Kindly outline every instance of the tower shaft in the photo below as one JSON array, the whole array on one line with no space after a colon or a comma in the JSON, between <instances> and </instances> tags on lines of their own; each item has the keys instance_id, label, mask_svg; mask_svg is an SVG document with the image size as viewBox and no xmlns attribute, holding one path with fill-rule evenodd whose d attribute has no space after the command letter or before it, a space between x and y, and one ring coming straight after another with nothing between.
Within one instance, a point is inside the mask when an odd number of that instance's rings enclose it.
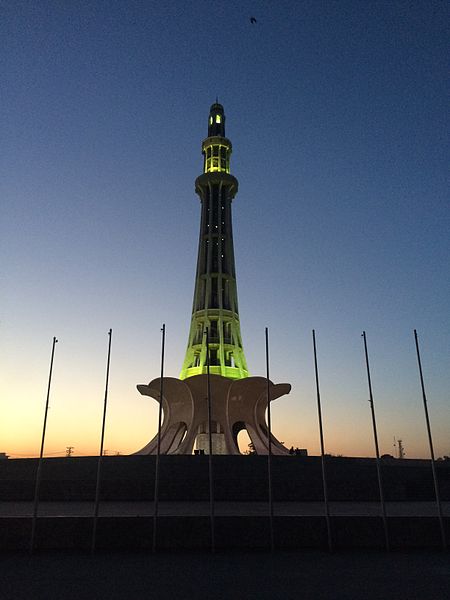
<instances>
[{"instance_id":1,"label":"tower shaft","mask_svg":"<svg viewBox=\"0 0 450 600\"><path fill-rule=\"evenodd\" d=\"M241 337L239 318L233 242L231 204L238 190L238 180L229 173L230 156L232 151L232 144L225 136L225 117L222 106L217 103L212 105L209 116L208 137L203 141L202 148L204 159L204 173L196 179L195 190L201 200L201 216L197 268L191 324L187 349L180 377L182 379L207 372L207 344L205 332L209 331L210 373L224 376L233 379L249 377Z\"/></svg>"}]
</instances>

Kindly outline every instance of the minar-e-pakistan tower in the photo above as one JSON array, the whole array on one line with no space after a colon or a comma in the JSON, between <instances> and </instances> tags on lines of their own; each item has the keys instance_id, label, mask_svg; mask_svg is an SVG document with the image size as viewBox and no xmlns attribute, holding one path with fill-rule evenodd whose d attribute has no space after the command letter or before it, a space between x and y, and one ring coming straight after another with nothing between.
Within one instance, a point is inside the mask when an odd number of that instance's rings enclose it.
<instances>
[{"instance_id":1,"label":"minar-e-pakistan tower","mask_svg":"<svg viewBox=\"0 0 450 600\"><path fill-rule=\"evenodd\" d=\"M208 122L208 137L201 143L204 162L203 174L196 179L195 190L201 200L201 216L197 268L191 324L186 354L179 379L167 377L163 380L163 399L160 398L161 382L159 378L137 388L141 394L150 396L162 403L164 418L161 430L160 452L166 454L192 454L194 446L209 453L207 390L207 351L209 347L209 362L212 427L212 451L216 454L240 454L236 437L242 429L246 429L257 454L268 453L268 433L265 417L267 405L267 380L263 377L249 377L242 341L239 318L232 230L231 204L238 190L238 181L230 172L231 141L225 137L225 115L222 105L216 102L211 107ZM270 401L290 392L290 384L275 384L270 383ZM157 452L157 436L137 453L152 454ZM271 445L273 454L284 454L289 451L272 436Z\"/></svg>"},{"instance_id":2,"label":"minar-e-pakistan tower","mask_svg":"<svg viewBox=\"0 0 450 600\"><path fill-rule=\"evenodd\" d=\"M211 106L208 127L208 137L203 141L202 148L204 159L204 173L196 179L195 190L201 201L201 213L200 234L192 319L186 356L179 379L206 373L206 340L205 329L209 328L209 354L210 373L233 379L241 379L249 376L242 344L239 320L232 229L231 204L238 190L238 180L230 174L230 157L232 150L231 142L225 136L225 117L222 105L216 103Z\"/></svg>"}]
</instances>

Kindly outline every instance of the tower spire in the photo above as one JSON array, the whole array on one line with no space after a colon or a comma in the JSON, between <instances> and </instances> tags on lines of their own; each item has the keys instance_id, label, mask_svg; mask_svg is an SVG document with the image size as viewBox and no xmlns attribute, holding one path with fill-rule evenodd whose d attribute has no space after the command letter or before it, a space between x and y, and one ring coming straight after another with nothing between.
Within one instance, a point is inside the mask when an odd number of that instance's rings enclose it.
<instances>
[{"instance_id":1,"label":"tower spire","mask_svg":"<svg viewBox=\"0 0 450 600\"><path fill-rule=\"evenodd\" d=\"M211 105L208 122L208 138L217 136L220 137L225 138L225 116L223 106L217 102ZM227 141L231 148L231 144L228 139Z\"/></svg>"},{"instance_id":2,"label":"tower spire","mask_svg":"<svg viewBox=\"0 0 450 600\"><path fill-rule=\"evenodd\" d=\"M223 106L216 101L210 108L208 120L208 137L202 142L202 152L204 159L204 172L196 179L195 190L201 200L201 218L197 268L191 324L186 354L181 373L180 379L207 373L205 329L209 331L210 373L224 376L233 379L239 379L249 376L242 343L239 318L232 229L231 204L238 190L238 181L230 172L231 141L225 137L225 115Z\"/></svg>"}]
</instances>

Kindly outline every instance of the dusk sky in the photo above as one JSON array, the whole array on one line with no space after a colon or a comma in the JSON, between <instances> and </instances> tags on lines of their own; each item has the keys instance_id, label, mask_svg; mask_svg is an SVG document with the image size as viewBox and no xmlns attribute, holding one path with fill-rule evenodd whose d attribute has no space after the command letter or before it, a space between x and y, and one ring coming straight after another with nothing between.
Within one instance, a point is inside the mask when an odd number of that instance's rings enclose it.
<instances>
[{"instance_id":1,"label":"dusk sky","mask_svg":"<svg viewBox=\"0 0 450 600\"><path fill-rule=\"evenodd\" d=\"M39 450L52 338L57 338L45 455L62 456L69 445L80 455L98 453L109 327L113 329L110 387L105 449L126 454L140 449L156 432L158 403L137 393L136 386L160 376L160 325L166 323L166 376L179 376L188 339L197 255L200 204L193 181L202 171L201 141L206 137L209 108L217 97L225 108L227 135L234 145L230 171L239 181L239 192L233 203L234 239L242 337L250 374L265 376L264 327L270 327L271 380L292 383L292 393L273 403L273 432L281 441L319 454L311 330L316 329L326 450L334 454L374 456L362 333L367 332L381 453L394 453L393 437L402 439L408 457L429 457L413 334L418 329L436 456L450 454L450 221L448 167L449 92L448 53L450 14L449 3L434 1L192 1L52 2L18 1L0 3L1 142L0 293L0 450L14 456L36 456Z\"/></svg>"}]
</instances>

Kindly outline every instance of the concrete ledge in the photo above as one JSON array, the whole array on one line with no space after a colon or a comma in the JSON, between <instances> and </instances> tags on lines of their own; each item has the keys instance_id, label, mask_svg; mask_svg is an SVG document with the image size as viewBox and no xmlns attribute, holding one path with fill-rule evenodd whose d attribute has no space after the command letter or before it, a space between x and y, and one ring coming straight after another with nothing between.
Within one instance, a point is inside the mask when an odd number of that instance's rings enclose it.
<instances>
[{"instance_id":1,"label":"concrete ledge","mask_svg":"<svg viewBox=\"0 0 450 600\"><path fill-rule=\"evenodd\" d=\"M214 497L219 501L266 501L268 492L267 477L267 456L213 456ZM101 500L153 500L154 489L155 456L119 456L104 457L102 465ZM40 500L63 500L93 500L95 493L97 457L46 458L43 464ZM288 456L272 456L272 472L274 501L321 501L323 497L320 457ZM170 501L209 501L208 456L162 456L160 474L160 499ZM330 501L377 501L379 497L375 460L371 459L327 457L326 465L329 497ZM434 500L434 492L430 460L397 460L391 459L381 462L386 501ZM0 500L32 500L38 459L0 460ZM450 461L443 461L436 464L442 500L450 500Z\"/></svg>"},{"instance_id":2,"label":"concrete ledge","mask_svg":"<svg viewBox=\"0 0 450 600\"><path fill-rule=\"evenodd\" d=\"M99 517L97 547L99 551L124 550L151 551L153 531L153 519L149 517ZM37 524L36 547L37 551L58 550L78 550L89 551L92 531L92 517L39 517ZM269 518L261 516L217 516L215 522L216 549L221 550L235 549L250 550L269 550ZM170 516L158 518L157 542L159 550L209 550L211 541L209 517ZM274 520L274 531L275 545L277 550L327 549L326 521L324 517L276 516ZM383 525L381 517L369 517L333 516L330 521L335 549L384 549ZM439 525L437 517L388 517L388 523L392 549L439 549L441 544ZM31 517L2 517L0 521L0 547L3 551L28 550L31 530ZM450 537L450 517L444 518L447 537Z\"/></svg>"}]
</instances>

